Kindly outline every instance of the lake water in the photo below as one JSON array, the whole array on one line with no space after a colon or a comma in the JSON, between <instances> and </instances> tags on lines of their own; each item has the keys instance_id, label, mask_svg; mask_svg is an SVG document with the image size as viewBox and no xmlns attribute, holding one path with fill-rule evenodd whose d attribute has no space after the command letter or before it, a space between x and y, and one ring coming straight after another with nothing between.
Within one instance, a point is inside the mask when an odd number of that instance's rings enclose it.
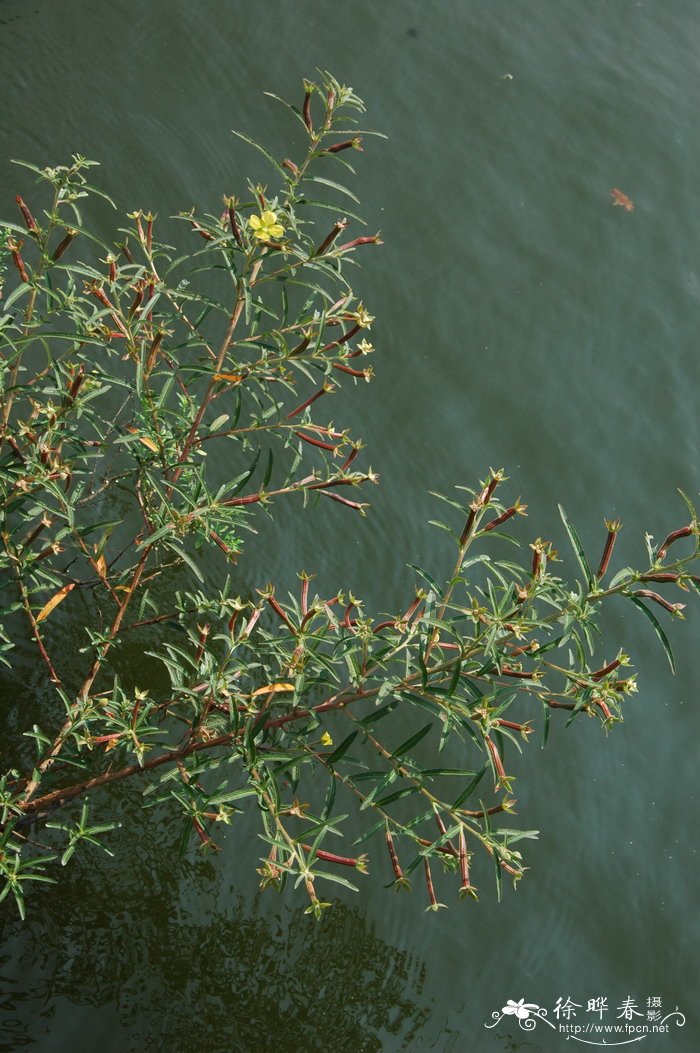
<instances>
[{"instance_id":1,"label":"lake water","mask_svg":"<svg viewBox=\"0 0 700 1053\"><path fill-rule=\"evenodd\" d=\"M295 131L262 90L299 98L301 76L326 67L368 101L368 125L387 133L358 160L360 192L370 229L382 228L385 246L367 257L358 288L375 315L376 382L353 403L353 430L364 437L383 480L367 520L358 524L335 506L261 530L242 566L249 585L271 577L283 587L301 567L314 568L329 589L350 585L377 611L399 606L412 588L407 561L441 571L448 555L427 491L472 483L492 466L504 466L529 507L531 532L565 545L556 506L561 500L587 543L602 543L602 517L622 517L621 559L642 559L644 530L659 537L684 520L676 486L695 496L700 488L697 323L700 304L699 213L700 6L693 0L299 0L109 3L0 0L0 214L12 215L15 192L31 188L10 157L53 165L76 151L101 161L100 182L123 210L207 208L247 176L265 177L255 157L229 134L232 127L291 151ZM543 832L526 850L531 870L499 906L484 872L481 901L425 915L422 890L399 897L381 889L390 876L381 845L374 849L370 878L317 925L302 915L299 901L256 892L256 845L246 824L232 827L216 860L176 860L177 824L150 825L131 790L117 798L125 820L112 860L85 852L56 887L32 896L25 926L5 907L0 1049L84 1053L268 1051L560 1051L568 1039L543 1025L527 1033L508 1015L491 1031L484 1026L509 998L553 1009L558 998L579 1003L578 1021L588 1022L587 999L607 997L611 1022L629 997L645 1015L649 998L687 1014L686 1028L643 1041L649 1052L697 1050L698 842L697 808L699 612L691 608L685 626L674 626L679 674L673 680L644 623L614 610L607 618L611 653L621 646L635 655L641 684L623 726L606 739L597 726L556 727L544 754L531 744L516 785L521 824ZM29 668L8 679L5 706L33 679ZM612 207L613 186L632 197L635 212ZM334 540L318 551L319 528Z\"/></svg>"}]
</instances>

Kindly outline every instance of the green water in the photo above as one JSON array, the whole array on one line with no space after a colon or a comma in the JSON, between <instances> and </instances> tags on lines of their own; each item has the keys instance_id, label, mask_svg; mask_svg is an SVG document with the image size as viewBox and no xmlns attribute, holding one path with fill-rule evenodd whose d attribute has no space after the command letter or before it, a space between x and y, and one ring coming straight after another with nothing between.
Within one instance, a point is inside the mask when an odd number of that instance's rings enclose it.
<instances>
[{"instance_id":1,"label":"green water","mask_svg":"<svg viewBox=\"0 0 700 1053\"><path fill-rule=\"evenodd\" d=\"M602 543L602 515L622 517L621 561L641 559L643 532L661 536L684 519L674 488L700 491L697 320L700 295L699 226L697 206L700 9L692 0L345 0L219 0L98 3L0 0L0 212L11 215L16 191L31 189L9 158L55 163L78 151L103 162L99 180L123 210L209 208L247 176L267 176L229 131L233 126L291 153L295 132L261 90L298 97L301 77L318 66L330 69L368 100L369 124L389 134L359 160L361 195L371 230L381 226L386 246L368 255L358 288L375 315L376 381L348 410L383 479L367 521L359 523L334 506L260 530L242 567L247 586L271 577L283 588L300 568L316 569L325 589L351 585L377 611L399 606L412 591L407 561L445 572L447 553L427 491L467 483L503 464L530 508L530 531L565 545L556 506L562 500L588 545ZM370 877L318 926L301 915L300 902L256 893L256 846L245 824L231 828L217 859L177 861L175 821L150 826L130 789L115 800L124 817L114 860L83 854L57 886L32 897L25 926L4 910L0 1049L82 1053L265 1051L413 1051L560 1050L568 1040L542 1025L527 1033L508 1015L491 1031L483 1025L511 998L553 1009L558 997L586 1005L588 998L607 997L612 1022L623 999L661 997L665 1013L677 1006L688 1016L685 1028L641 1043L651 1052L697 1050L697 860L698 611L691 610L685 626L676 626L678 676L673 680L644 624L615 611L607 619L611 653L622 647L634 654L642 685L623 726L606 740L597 726L556 727L544 755L532 744L516 784L521 825L543 830L527 850L530 873L499 907L484 871L481 902L426 916L422 889L409 898L387 894L388 862L375 846ZM7 678L4 707L35 696L41 673L29 662ZM610 188L619 187L636 202L633 214L612 206Z\"/></svg>"}]
</instances>

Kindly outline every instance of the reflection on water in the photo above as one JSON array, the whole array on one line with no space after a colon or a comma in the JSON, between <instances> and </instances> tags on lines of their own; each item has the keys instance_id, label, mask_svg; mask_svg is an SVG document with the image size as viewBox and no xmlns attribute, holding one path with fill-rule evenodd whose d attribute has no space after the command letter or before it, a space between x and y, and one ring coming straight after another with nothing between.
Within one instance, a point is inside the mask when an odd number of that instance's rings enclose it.
<instances>
[{"instance_id":1,"label":"reflection on water","mask_svg":"<svg viewBox=\"0 0 700 1053\"><path fill-rule=\"evenodd\" d=\"M117 894L114 865L95 852L67 870L60 887L33 898L28 925L9 924L6 954L1 958L2 973L11 959L13 980L6 977L0 1011L3 1028L0 1050L69 1048L80 1053L172 1050L176 1053L279 1049L289 1053L336 1049L350 1053L376 1053L389 1040L394 1048L413 1049L427 1010L420 1008L425 966L413 953L389 947L358 909L339 905L317 925L300 913L281 916L279 900L272 894L258 894L245 903L235 884L225 884L207 861L177 865L173 839L159 829L160 847L132 815L127 836L123 833L114 846L122 857ZM64 1046L51 1041L54 1020L68 1012L80 1021L88 1007L91 1031L62 1029ZM148 864L126 869L122 865L135 841L148 855Z\"/></svg>"}]
</instances>

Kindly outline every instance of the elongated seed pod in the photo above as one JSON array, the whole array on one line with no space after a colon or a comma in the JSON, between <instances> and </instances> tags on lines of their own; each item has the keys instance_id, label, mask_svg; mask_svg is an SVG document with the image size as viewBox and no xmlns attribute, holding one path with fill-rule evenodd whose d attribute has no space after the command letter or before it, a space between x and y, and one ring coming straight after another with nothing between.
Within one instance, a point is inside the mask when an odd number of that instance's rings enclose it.
<instances>
[{"instance_id":1,"label":"elongated seed pod","mask_svg":"<svg viewBox=\"0 0 700 1053\"><path fill-rule=\"evenodd\" d=\"M691 524L687 526L671 532L664 541L657 554L657 559L663 559L665 556L669 547L676 541L683 538L688 537L696 533L695 525Z\"/></svg>"},{"instance_id":2,"label":"elongated seed pod","mask_svg":"<svg viewBox=\"0 0 700 1053\"><path fill-rule=\"evenodd\" d=\"M18 194L16 197L16 201L24 220L28 231L35 237L38 235L38 227L32 214L26 204Z\"/></svg>"}]
</instances>

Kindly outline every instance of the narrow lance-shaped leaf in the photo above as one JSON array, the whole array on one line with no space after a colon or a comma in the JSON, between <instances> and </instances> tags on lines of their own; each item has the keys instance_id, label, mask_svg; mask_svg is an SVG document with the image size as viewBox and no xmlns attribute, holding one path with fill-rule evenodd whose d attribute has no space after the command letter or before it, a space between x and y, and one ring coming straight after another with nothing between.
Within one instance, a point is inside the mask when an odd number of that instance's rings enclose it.
<instances>
[{"instance_id":1,"label":"narrow lance-shaped leaf","mask_svg":"<svg viewBox=\"0 0 700 1053\"><path fill-rule=\"evenodd\" d=\"M563 507L559 505L559 512L568 535L573 549L582 571L587 585L590 590L595 586L595 580L592 574L581 542L577 532L569 520Z\"/></svg>"},{"instance_id":2,"label":"narrow lance-shaped leaf","mask_svg":"<svg viewBox=\"0 0 700 1053\"><path fill-rule=\"evenodd\" d=\"M628 599L642 612L651 623L662 646L667 658L672 672L676 672L675 660L670 643L663 629L658 620L651 610L641 601L632 595L626 594Z\"/></svg>"}]
</instances>

